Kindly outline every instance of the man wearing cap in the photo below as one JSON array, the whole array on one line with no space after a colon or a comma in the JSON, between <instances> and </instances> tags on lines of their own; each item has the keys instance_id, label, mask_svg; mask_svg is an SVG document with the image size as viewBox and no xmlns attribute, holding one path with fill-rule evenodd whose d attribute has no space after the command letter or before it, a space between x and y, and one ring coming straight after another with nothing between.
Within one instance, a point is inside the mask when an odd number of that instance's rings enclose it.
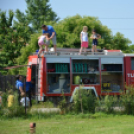
<instances>
[{"instance_id":1,"label":"man wearing cap","mask_svg":"<svg viewBox=\"0 0 134 134\"><path fill-rule=\"evenodd\" d=\"M46 33L49 33L50 37L46 39L46 44L49 45L50 44L50 40L52 40L54 46L54 50L56 53L56 33L53 27L49 25L42 25L42 32L44 36ZM46 51L48 51L47 49Z\"/></svg>"}]
</instances>

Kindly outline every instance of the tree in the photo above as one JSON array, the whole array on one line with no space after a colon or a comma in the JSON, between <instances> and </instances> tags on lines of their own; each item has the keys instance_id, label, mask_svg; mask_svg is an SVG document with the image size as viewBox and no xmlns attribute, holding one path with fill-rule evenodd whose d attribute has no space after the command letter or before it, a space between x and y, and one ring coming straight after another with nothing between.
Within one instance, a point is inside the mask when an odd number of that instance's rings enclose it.
<instances>
[{"instance_id":1,"label":"tree","mask_svg":"<svg viewBox=\"0 0 134 134\"><path fill-rule=\"evenodd\" d=\"M124 37L121 33L117 34L113 37L111 30L101 24L101 23L97 18L88 16L81 17L80 15L75 15L77 16L69 17L68 17L63 20L56 23L55 21L44 22L45 24L49 24L53 26L57 34L57 46L61 48L80 48L80 33L82 30L83 26L88 26L89 42L89 48L91 48L92 42L92 41L90 38L91 33L92 29L96 29L97 33L98 33L103 37L98 41L98 45L97 47L102 49L103 48L105 47L107 49L120 49L124 51L126 49L127 51L128 47L128 43L130 43L130 40L125 38ZM28 56L32 53L30 52L35 52L38 48L38 39L37 39L40 34L32 34L31 39L29 43L29 46L21 48L21 54L18 58L17 61L19 61L19 64L24 64L27 62L28 58ZM48 47L51 47L52 43L51 45ZM115 40L118 39L118 41Z\"/></svg>"},{"instance_id":2,"label":"tree","mask_svg":"<svg viewBox=\"0 0 134 134\"><path fill-rule=\"evenodd\" d=\"M129 44L129 48L124 52L129 53L134 53L134 44L130 45Z\"/></svg>"},{"instance_id":3,"label":"tree","mask_svg":"<svg viewBox=\"0 0 134 134\"><path fill-rule=\"evenodd\" d=\"M58 44L57 42L58 47L76 48L80 48L80 32L82 31L83 27L84 26L88 26L89 44L89 48L91 48L92 44L92 40L90 38L92 29L96 29L97 33L99 33L102 37L103 38L99 39L99 45L97 45L101 48L106 47L109 49L110 49L110 44L112 43L111 38L113 38L112 35L111 30L106 27L108 26L103 26L99 20L95 17L86 16L82 17L79 15L75 15L77 16L69 17L65 18L64 20L60 21L54 25L55 31L56 29Z\"/></svg>"},{"instance_id":4,"label":"tree","mask_svg":"<svg viewBox=\"0 0 134 134\"><path fill-rule=\"evenodd\" d=\"M124 35L118 32L118 34L117 32L115 36L114 34L113 41L112 49L116 49L119 50L117 49L124 51L125 52L129 50L129 45L131 42L129 39L124 37Z\"/></svg>"},{"instance_id":5,"label":"tree","mask_svg":"<svg viewBox=\"0 0 134 134\"><path fill-rule=\"evenodd\" d=\"M40 29L41 25L45 24L44 23L44 21L58 21L59 19L56 14L52 9L49 3L49 0L26 0L27 5L26 16L28 21L29 19L29 23L33 26L31 27L36 31L38 31Z\"/></svg>"},{"instance_id":6,"label":"tree","mask_svg":"<svg viewBox=\"0 0 134 134\"><path fill-rule=\"evenodd\" d=\"M6 13L7 12L0 12L0 49L1 47L0 54L0 68L2 69L7 66L12 66L17 64L16 59L16 57L17 59L19 55L20 57L20 51L22 47L26 45L26 42L28 38L28 35L26 34L27 30L26 32L21 25L16 26L18 27L13 27L12 23L13 21L14 14L13 11L9 10L9 14L7 18Z\"/></svg>"},{"instance_id":7,"label":"tree","mask_svg":"<svg viewBox=\"0 0 134 134\"><path fill-rule=\"evenodd\" d=\"M26 15L23 13L18 9L17 9L15 13L15 16L17 20L14 20L13 26L15 30L16 28L18 32L21 32L21 35L19 35L24 37L24 39L23 37L25 46L27 42L28 42L33 31L31 27L29 26L29 22L26 18Z\"/></svg>"}]
</instances>

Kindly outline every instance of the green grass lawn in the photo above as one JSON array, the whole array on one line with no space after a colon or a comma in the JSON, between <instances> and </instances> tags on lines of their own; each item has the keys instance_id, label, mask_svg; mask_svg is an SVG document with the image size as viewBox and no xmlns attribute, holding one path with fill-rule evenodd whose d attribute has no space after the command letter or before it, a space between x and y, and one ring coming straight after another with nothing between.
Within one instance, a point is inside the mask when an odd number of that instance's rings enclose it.
<instances>
[{"instance_id":1,"label":"green grass lawn","mask_svg":"<svg viewBox=\"0 0 134 134\"><path fill-rule=\"evenodd\" d=\"M81 116L83 115L56 115L50 118L42 119L43 118L37 119L38 118L32 119L22 119L18 118L12 119L1 119L0 122L0 134L29 134L29 123L33 121L34 123L35 121L37 126L36 129L36 134L134 134L134 116L122 115L102 115L102 117L99 113L99 115L95 115L91 117L92 116L87 115Z\"/></svg>"}]
</instances>

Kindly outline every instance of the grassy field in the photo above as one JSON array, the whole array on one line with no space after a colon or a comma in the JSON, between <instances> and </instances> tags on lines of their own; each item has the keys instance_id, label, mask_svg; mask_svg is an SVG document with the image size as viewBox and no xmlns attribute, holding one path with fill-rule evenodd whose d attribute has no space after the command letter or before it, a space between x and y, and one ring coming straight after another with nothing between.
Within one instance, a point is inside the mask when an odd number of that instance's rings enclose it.
<instances>
[{"instance_id":1,"label":"grassy field","mask_svg":"<svg viewBox=\"0 0 134 134\"><path fill-rule=\"evenodd\" d=\"M54 117L43 119L42 118L38 119L37 118L33 119L22 119L18 118L12 119L1 119L0 122L0 134L29 134L29 123L33 121L34 123L35 121L37 126L36 129L36 134L134 134L134 116L122 115L103 115L97 114L93 116L89 115L55 115Z\"/></svg>"}]
</instances>

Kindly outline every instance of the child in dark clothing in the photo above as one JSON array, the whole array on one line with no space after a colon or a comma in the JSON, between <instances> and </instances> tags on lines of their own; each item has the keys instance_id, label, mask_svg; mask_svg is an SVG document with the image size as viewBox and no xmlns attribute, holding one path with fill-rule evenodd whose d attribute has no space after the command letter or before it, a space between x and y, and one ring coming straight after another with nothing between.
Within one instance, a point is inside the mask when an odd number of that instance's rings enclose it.
<instances>
[{"instance_id":1,"label":"child in dark clothing","mask_svg":"<svg viewBox=\"0 0 134 134\"><path fill-rule=\"evenodd\" d=\"M93 39L92 44L93 45L92 48L92 52L95 52L93 51L97 52L96 46L98 45L98 39L101 38L101 35L97 34L95 30L94 31L93 29L92 34L90 38Z\"/></svg>"}]
</instances>

